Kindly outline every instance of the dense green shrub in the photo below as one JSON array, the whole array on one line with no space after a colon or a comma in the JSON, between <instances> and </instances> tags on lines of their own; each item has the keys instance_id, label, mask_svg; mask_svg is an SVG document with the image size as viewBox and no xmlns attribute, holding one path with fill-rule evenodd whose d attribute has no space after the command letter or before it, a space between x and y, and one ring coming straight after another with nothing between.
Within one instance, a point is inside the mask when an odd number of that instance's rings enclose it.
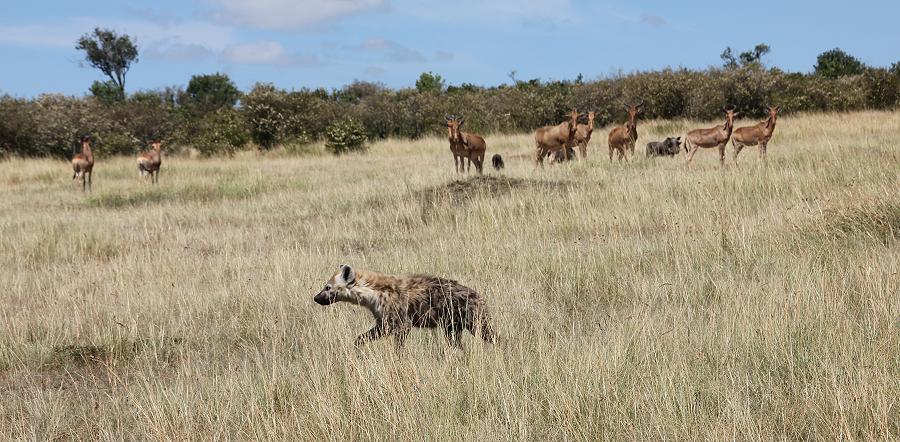
<instances>
[{"instance_id":1,"label":"dense green shrub","mask_svg":"<svg viewBox=\"0 0 900 442\"><path fill-rule=\"evenodd\" d=\"M234 107L241 95L238 89L227 75L216 73L217 74L200 75L196 75L192 77L184 94L179 98L182 105L188 107L193 112L200 114L205 114L219 109L225 107Z\"/></svg>"},{"instance_id":2,"label":"dense green shrub","mask_svg":"<svg viewBox=\"0 0 900 442\"><path fill-rule=\"evenodd\" d=\"M337 121L326 128L326 140L325 147L332 153L337 155L351 152L364 150L366 141L365 129L362 124L351 118L347 117Z\"/></svg>"},{"instance_id":3,"label":"dense green shrub","mask_svg":"<svg viewBox=\"0 0 900 442\"><path fill-rule=\"evenodd\" d=\"M483 134L521 132L562 122L573 107L582 112L595 111L598 126L622 123L625 119L622 103L644 101L644 119L663 118L719 119L722 106L735 105L743 115L760 118L766 105L781 105L786 112L850 111L865 109L892 109L900 104L900 68L864 68L859 74L839 75L790 73L764 67L759 63L739 64L735 67L700 70L672 69L616 75L591 81L564 81L516 80L511 84L487 88L467 85L439 90L429 87L392 90L380 84L358 81L331 92L321 89L282 90L270 84L257 84L234 105L235 93L225 75L194 77L192 92L170 89L134 93L122 101L91 96L78 98L47 94L31 100L0 96L0 154L69 157L81 133L94 133L97 155L132 154L157 136L167 140L167 150L192 145L207 154L235 151L251 140L262 149L284 146L300 146L326 139L337 128L353 124L352 134L371 140L391 137L414 138L431 135L447 135L443 123L446 114L462 115L466 120L466 130ZM340 140L336 151L344 151Z\"/></svg>"},{"instance_id":4,"label":"dense green shrub","mask_svg":"<svg viewBox=\"0 0 900 442\"><path fill-rule=\"evenodd\" d=\"M244 121L238 112L230 108L225 107L205 115L196 124L192 146L205 156L210 156L221 154L233 155L239 149L247 144L250 137Z\"/></svg>"}]
</instances>

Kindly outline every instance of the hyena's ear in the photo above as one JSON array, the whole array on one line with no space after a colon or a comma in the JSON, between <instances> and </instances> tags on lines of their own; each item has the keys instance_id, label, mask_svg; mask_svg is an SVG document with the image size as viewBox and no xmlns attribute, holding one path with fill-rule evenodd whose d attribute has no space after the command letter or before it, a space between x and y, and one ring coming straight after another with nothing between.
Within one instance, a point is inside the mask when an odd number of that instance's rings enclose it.
<instances>
[{"instance_id":1,"label":"hyena's ear","mask_svg":"<svg viewBox=\"0 0 900 442\"><path fill-rule=\"evenodd\" d=\"M351 286L355 284L356 280L355 273L351 266L342 263L341 268L341 272L340 276L343 281L347 286Z\"/></svg>"}]
</instances>

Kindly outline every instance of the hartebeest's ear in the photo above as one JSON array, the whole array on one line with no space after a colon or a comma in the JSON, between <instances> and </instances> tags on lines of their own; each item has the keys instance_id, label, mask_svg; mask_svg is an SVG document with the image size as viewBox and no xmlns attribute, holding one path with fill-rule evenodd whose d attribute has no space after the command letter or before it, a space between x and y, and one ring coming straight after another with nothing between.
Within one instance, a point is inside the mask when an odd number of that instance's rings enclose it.
<instances>
[{"instance_id":1,"label":"hartebeest's ear","mask_svg":"<svg viewBox=\"0 0 900 442\"><path fill-rule=\"evenodd\" d=\"M774 109L776 113L777 113L781 112L782 108L780 105L778 106Z\"/></svg>"},{"instance_id":2,"label":"hartebeest's ear","mask_svg":"<svg viewBox=\"0 0 900 442\"><path fill-rule=\"evenodd\" d=\"M344 264L340 266L341 271L339 277L342 283L346 284L347 286L351 286L355 284L356 280L355 273L351 266Z\"/></svg>"}]
</instances>

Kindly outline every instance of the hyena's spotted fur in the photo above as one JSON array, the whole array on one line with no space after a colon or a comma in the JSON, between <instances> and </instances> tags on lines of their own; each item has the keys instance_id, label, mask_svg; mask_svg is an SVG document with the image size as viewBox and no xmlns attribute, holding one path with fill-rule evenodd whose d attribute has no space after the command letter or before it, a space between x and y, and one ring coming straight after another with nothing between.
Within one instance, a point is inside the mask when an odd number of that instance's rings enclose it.
<instances>
[{"instance_id":1,"label":"hyena's spotted fur","mask_svg":"<svg viewBox=\"0 0 900 442\"><path fill-rule=\"evenodd\" d=\"M347 302L365 307L371 311L375 320L374 327L356 338L355 346L393 334L398 347L402 347L412 327L442 328L449 342L456 347L461 347L461 333L465 329L489 342L494 342L495 334L489 323L483 299L475 290L464 286L453 280L423 274L399 277L361 270L355 270L347 265L341 265L339 271L326 284L323 290L313 298L318 304L327 305L337 302Z\"/></svg>"}]
</instances>

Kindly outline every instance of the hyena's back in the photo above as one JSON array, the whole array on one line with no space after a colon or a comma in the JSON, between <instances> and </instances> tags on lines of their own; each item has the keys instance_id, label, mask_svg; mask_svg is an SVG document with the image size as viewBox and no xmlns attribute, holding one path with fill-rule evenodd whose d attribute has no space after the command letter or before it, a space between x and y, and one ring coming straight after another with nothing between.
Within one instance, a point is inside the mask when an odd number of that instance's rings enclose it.
<instances>
[{"instance_id":1,"label":"hyena's back","mask_svg":"<svg viewBox=\"0 0 900 442\"><path fill-rule=\"evenodd\" d=\"M484 304L484 300L478 292L451 279L421 274L410 276L405 290L406 310L404 316L416 327L430 327L453 328L459 330L466 329L477 335L479 331L483 339L493 342L494 338L494 332L489 323L489 319Z\"/></svg>"}]
</instances>

